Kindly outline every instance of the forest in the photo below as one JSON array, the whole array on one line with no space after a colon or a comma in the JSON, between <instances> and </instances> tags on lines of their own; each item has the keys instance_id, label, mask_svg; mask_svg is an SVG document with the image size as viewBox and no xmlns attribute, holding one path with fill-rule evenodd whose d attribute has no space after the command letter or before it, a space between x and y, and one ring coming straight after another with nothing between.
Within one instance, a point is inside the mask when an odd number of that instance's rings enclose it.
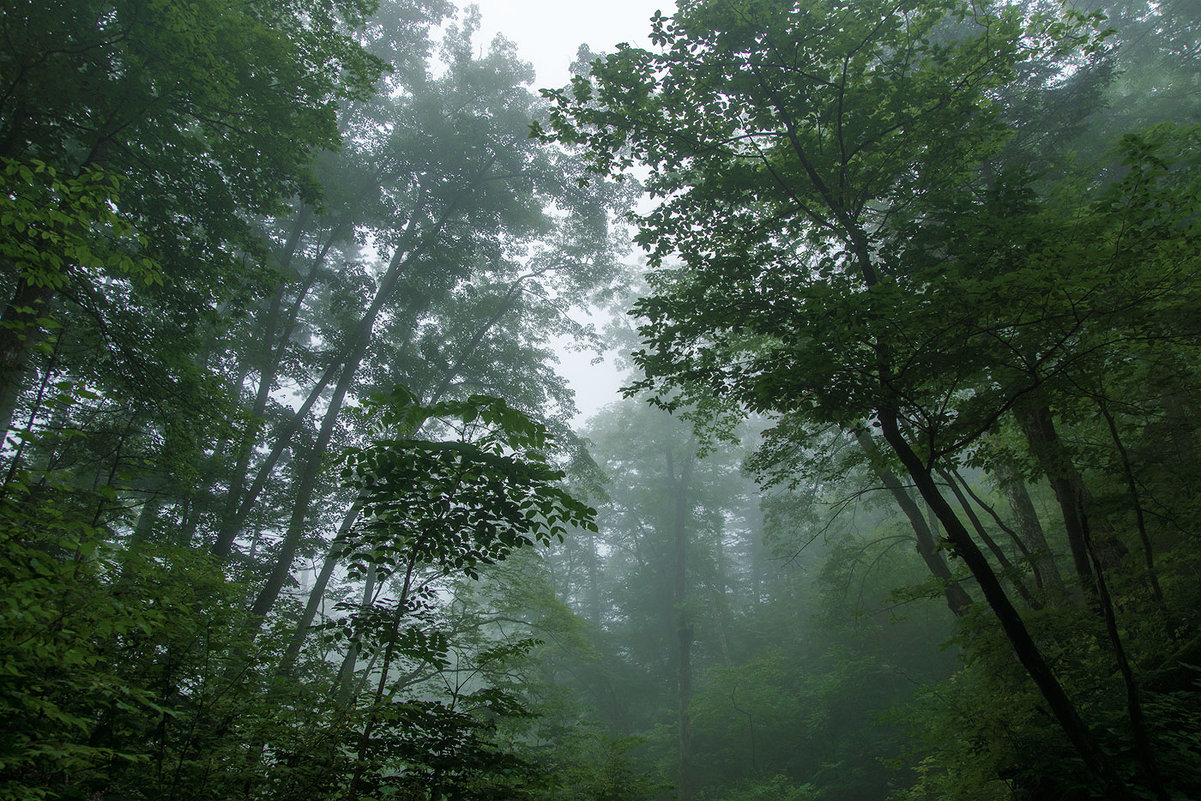
<instances>
[{"instance_id":1,"label":"forest","mask_svg":"<svg viewBox=\"0 0 1201 801\"><path fill-rule=\"evenodd\" d=\"M649 47L580 48L568 85L545 89L509 39L480 40L480 10L440 0L0 0L0 801L1069 801L1201 799L1201 546L1189 534L1201 507L1201 1L1182 0L683 0L646 20ZM625 389L584 421L560 361L615 352Z\"/></svg>"}]
</instances>

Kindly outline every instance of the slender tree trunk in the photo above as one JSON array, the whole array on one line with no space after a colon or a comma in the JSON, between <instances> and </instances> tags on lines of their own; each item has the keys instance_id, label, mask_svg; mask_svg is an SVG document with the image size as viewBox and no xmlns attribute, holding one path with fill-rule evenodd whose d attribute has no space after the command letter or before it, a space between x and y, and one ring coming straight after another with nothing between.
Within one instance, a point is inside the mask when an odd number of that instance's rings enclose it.
<instances>
[{"instance_id":1,"label":"slender tree trunk","mask_svg":"<svg viewBox=\"0 0 1201 801\"><path fill-rule=\"evenodd\" d=\"M602 621L601 598L601 590L599 580L599 556L596 546L596 536L591 532L587 532L584 538L586 580L588 584L587 595L588 602L587 617L593 628L599 631Z\"/></svg>"},{"instance_id":2,"label":"slender tree trunk","mask_svg":"<svg viewBox=\"0 0 1201 801\"><path fill-rule=\"evenodd\" d=\"M345 515L337 533L323 561L322 567L309 593L308 600L280 664L277 675L286 675L291 672L322 602L329 582L338 563L345 550L349 537L349 533L361 510L361 504L355 502Z\"/></svg>"},{"instance_id":3,"label":"slender tree trunk","mask_svg":"<svg viewBox=\"0 0 1201 801\"><path fill-rule=\"evenodd\" d=\"M256 472L256 477L250 488L242 494L240 502L232 515L225 514L212 551L215 556L226 558L230 553L239 533L243 530L259 496L269 480L275 467L282 455L291 445L292 438L302 426L309 412L314 407L327 386L343 365L341 360L336 359L329 364L303 404L276 434L271 451Z\"/></svg>"},{"instance_id":4,"label":"slender tree trunk","mask_svg":"<svg viewBox=\"0 0 1201 801\"><path fill-rule=\"evenodd\" d=\"M1120 801L1133 801L1133 797L1107 756L1097 745L1073 703L1054 674L984 555L972 540L967 530L938 490L930 471L913 450L901 432L897 410L883 406L877 411L885 439L899 458L923 497L937 515L957 556L963 560L977 581L986 600L1002 627L1018 659L1026 670L1085 765L1097 778L1108 797Z\"/></svg>"},{"instance_id":5,"label":"slender tree trunk","mask_svg":"<svg viewBox=\"0 0 1201 801\"><path fill-rule=\"evenodd\" d=\"M1020 535L1030 553L1035 574L1042 587L1060 584L1062 580L1053 552L1048 544L1036 510L1022 477L1010 458L1002 455L992 461L992 472L998 487L1005 496Z\"/></svg>"},{"instance_id":6,"label":"slender tree trunk","mask_svg":"<svg viewBox=\"0 0 1201 801\"><path fill-rule=\"evenodd\" d=\"M213 548L214 555L224 558L231 554L234 541L278 461L340 366L340 361L336 358L328 365L302 405L289 422L279 428L268 456L257 472L255 480L248 491L245 487L251 458L265 414L268 400L277 378L280 366L297 321L300 306L312 285L329 248L335 238L332 232L329 241L315 259L285 319L281 321L281 309L285 284L279 284L268 308L264 329L264 344L261 355L262 362L256 394L237 453L237 460L231 476L221 516L218 537Z\"/></svg>"},{"instance_id":7,"label":"slender tree trunk","mask_svg":"<svg viewBox=\"0 0 1201 801\"><path fill-rule=\"evenodd\" d=\"M18 281L14 294L0 317L0 432L6 433L10 431L18 400L26 379L29 357L32 348L45 333L38 320L46 316L54 294L51 288L43 286L35 286L22 277Z\"/></svg>"},{"instance_id":8,"label":"slender tree trunk","mask_svg":"<svg viewBox=\"0 0 1201 801\"><path fill-rule=\"evenodd\" d=\"M309 600L285 657L286 668L291 669L291 664L298 655L309 627L316 612L316 606L325 590L340 551L339 544L346 536L362 508L356 502L345 518L322 566L322 570L317 577L317 583L310 594ZM435 404L440 401L454 380L490 329L496 325L507 312L513 309L514 300L527 276L523 276L511 284L502 301L501 306L476 332L437 386L429 402ZM335 405L340 408L345 396L345 390L339 396L340 380L339 387L335 389L325 420L329 421L330 411L336 414ZM297 515L294 510L300 509L300 499L299 494L293 510L293 520ZM362 352L358 353L357 361L361 361L365 352L364 347ZM369 313L376 311L373 306ZM321 429L324 433L325 427L324 423ZM308 485L303 483L301 489ZM318 435L318 445L321 439ZM305 502L311 501L311 496Z\"/></svg>"},{"instance_id":9,"label":"slender tree trunk","mask_svg":"<svg viewBox=\"0 0 1201 801\"><path fill-rule=\"evenodd\" d=\"M1086 496L1083 481L1059 438L1049 409L1045 404L1031 401L1015 405L1015 414L1034 455L1050 483L1063 517L1066 534L1077 578L1081 586L1088 592L1095 595L1096 587L1085 539L1087 520L1084 500Z\"/></svg>"},{"instance_id":10,"label":"slender tree trunk","mask_svg":"<svg viewBox=\"0 0 1201 801\"><path fill-rule=\"evenodd\" d=\"M875 443L866 431L860 429L855 432L856 438L875 472L909 521L914 533L916 549L932 575L942 583L944 595L950 610L957 617L963 616L973 600L954 577L941 553L935 536L918 506L896 475L882 466L882 461Z\"/></svg>"},{"instance_id":11,"label":"slender tree trunk","mask_svg":"<svg viewBox=\"0 0 1201 801\"><path fill-rule=\"evenodd\" d=\"M361 635L355 634L348 646L347 652L340 667L335 689L335 696L342 707L349 707L356 693L354 678L361 641ZM377 576L375 565L371 563L364 578L364 584L361 597L361 608L365 610L373 603Z\"/></svg>"},{"instance_id":12,"label":"slender tree trunk","mask_svg":"<svg viewBox=\"0 0 1201 801\"><path fill-rule=\"evenodd\" d=\"M1012 562L981 522L952 475L944 470L939 470L938 474L946 483L978 536L992 554L1014 588L1030 608L1039 609L1042 605L1030 593Z\"/></svg>"},{"instance_id":13,"label":"slender tree trunk","mask_svg":"<svg viewBox=\"0 0 1201 801\"><path fill-rule=\"evenodd\" d=\"M127 548L134 549L149 541L163 506L162 492L152 491L143 503L134 526Z\"/></svg>"},{"instance_id":14,"label":"slender tree trunk","mask_svg":"<svg viewBox=\"0 0 1201 801\"><path fill-rule=\"evenodd\" d=\"M381 279L371 304L352 333L348 352L342 358L331 363L318 383L320 388L331 374L333 365L341 362L341 372L318 434L299 479L292 515L276 565L254 606L254 614L261 617L269 611L288 576L306 522L310 504L338 415L370 344L376 321L386 302L391 298L405 267L416 254L398 249ZM227 553L252 504L266 482L266 465L260 471L255 483L244 499L236 520L222 532L218 545ZM268 463L272 465L283 449L282 436L277 442ZM303 408L305 414L320 395L315 387ZM300 411L295 417L296 423L288 432L288 439L298 426L302 416Z\"/></svg>"},{"instance_id":15,"label":"slender tree trunk","mask_svg":"<svg viewBox=\"0 0 1201 801\"><path fill-rule=\"evenodd\" d=\"M38 418L42 413L43 405L51 383L58 370L58 361L61 354L63 339L61 334L56 340L48 362L43 371L38 391L35 397L16 450L12 455L0 489L0 501L7 497L10 487L18 472L26 449L33 437L33 429ZM52 425L54 419L66 420L66 410L58 407L52 414ZM43 482L53 460L53 451L47 455L46 468L43 472ZM7 432L2 432L0 436L0 445L6 444Z\"/></svg>"},{"instance_id":16,"label":"slender tree trunk","mask_svg":"<svg viewBox=\"0 0 1201 801\"><path fill-rule=\"evenodd\" d=\"M370 344L375 324L383 307L392 297L406 268L421 255L450 219L462 198L474 187L463 187L447 205L430 231L419 237L416 230L417 214L412 216L400 239L406 244L397 247L378 285L371 304L360 320L351 336L348 351L330 362L303 405L279 434L265 463L259 468L254 484L245 494L234 516L223 525L213 551L215 555L226 556L267 481L274 466L334 375L340 373L339 386L352 381ZM494 155L483 165L475 181L482 180L495 161ZM344 390L338 402L339 407L346 394ZM307 507L300 512L307 515ZM290 549L293 556L295 549L293 545ZM340 394L336 387L335 396ZM285 551L289 550L286 540Z\"/></svg>"},{"instance_id":17,"label":"slender tree trunk","mask_svg":"<svg viewBox=\"0 0 1201 801\"><path fill-rule=\"evenodd\" d=\"M1098 599L1102 609L1108 637L1124 687L1126 695L1127 713L1135 743L1135 750L1144 769L1150 787L1159 801L1170 801L1161 776L1147 729L1141 702L1139 689L1121 639L1115 611L1109 591L1102 563L1095 546L1086 528L1085 534L1087 546L1096 571Z\"/></svg>"},{"instance_id":18,"label":"slender tree trunk","mask_svg":"<svg viewBox=\"0 0 1201 801\"><path fill-rule=\"evenodd\" d=\"M689 801L692 794L691 781L692 743L689 710L692 692L691 649L694 633L687 609L687 577L688 523L690 508L689 490L695 454L689 451L677 475L672 445L668 445L666 452L666 467L673 505L672 525L673 533L673 602L675 614L676 641L677 697L679 768L677 787L677 801Z\"/></svg>"},{"instance_id":19,"label":"slender tree trunk","mask_svg":"<svg viewBox=\"0 0 1201 801\"><path fill-rule=\"evenodd\" d=\"M381 673L374 696L372 706L358 744L355 764L348 788L348 801L357 801L361 780L374 729L378 718L378 709L383 697L402 622L405 614L416 562L415 549L407 565L401 593L385 650Z\"/></svg>"},{"instance_id":20,"label":"slender tree trunk","mask_svg":"<svg viewBox=\"0 0 1201 801\"><path fill-rule=\"evenodd\" d=\"M1147 530L1142 499L1129 455L1120 436L1115 419L1104 401L1099 401L1100 411L1106 422L1123 467L1123 474L1136 518L1136 525L1143 551L1147 577L1157 604L1166 619L1170 617L1158 578L1154 557L1154 550Z\"/></svg>"},{"instance_id":21,"label":"slender tree trunk","mask_svg":"<svg viewBox=\"0 0 1201 801\"><path fill-rule=\"evenodd\" d=\"M712 579L709 583L709 602L714 629L723 663L727 667L733 664L731 650L729 644L726 595L727 586L727 562L724 536L719 535L714 546L714 562Z\"/></svg>"},{"instance_id":22,"label":"slender tree trunk","mask_svg":"<svg viewBox=\"0 0 1201 801\"><path fill-rule=\"evenodd\" d=\"M966 498L970 498L973 505L986 512L1000 530L1008 536L1009 540L1017 550L1025 564L1031 566L1036 587L1041 590L1045 586L1040 577L1037 569L1034 565L1034 555L1024 540L1012 527L1007 524L990 504L986 503L972 487L970 483L956 470L944 471L948 481L957 486ZM961 499L965 509L970 509L972 505Z\"/></svg>"},{"instance_id":23,"label":"slender tree trunk","mask_svg":"<svg viewBox=\"0 0 1201 801\"><path fill-rule=\"evenodd\" d=\"M359 358L346 363L324 417L317 438L310 451L300 474L291 516L287 530L273 569L252 608L252 614L257 618L263 618L269 613L288 578L301 540L305 532L312 500L315 493L335 427L336 421L358 368Z\"/></svg>"}]
</instances>

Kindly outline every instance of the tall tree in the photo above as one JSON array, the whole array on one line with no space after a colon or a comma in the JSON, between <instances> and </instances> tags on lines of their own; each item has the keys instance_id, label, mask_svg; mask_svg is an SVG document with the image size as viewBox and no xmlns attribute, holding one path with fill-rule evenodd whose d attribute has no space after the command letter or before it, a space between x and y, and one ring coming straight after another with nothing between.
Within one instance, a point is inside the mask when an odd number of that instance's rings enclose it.
<instances>
[{"instance_id":1,"label":"tall tree","mask_svg":"<svg viewBox=\"0 0 1201 801\"><path fill-rule=\"evenodd\" d=\"M527 140L528 124L538 112L535 99L519 85L529 77L527 69L503 46L477 59L470 44L475 22L468 18L461 27L451 26L442 54L447 70L438 77L417 70L399 92L357 112L361 120L348 157L352 175L368 175L368 192L350 218L313 219L314 231L359 230L389 254L374 277L367 271L327 297L329 319L312 321L328 344L321 373L303 377L298 388L306 397L298 415L285 414L269 437L268 458L247 466L257 474L253 481L232 475L225 517L213 551L227 555L252 518L254 507L283 454L292 448L301 459L290 516L272 574L253 608L265 615L287 581L297 549L311 533L310 509L320 493L325 457L346 421L341 409L355 394L399 380L422 390L431 400L472 389L508 394L523 386L531 391L529 408L565 398L529 351L495 354L499 329L519 333L529 345L553 331L564 331L567 319L552 311L554 302L576 303L615 272L608 211L620 203L623 193L582 188L573 176L578 167L567 156ZM322 408L312 446L302 450L298 437L314 408ZM532 382L502 372L523 366L543 374ZM322 405L323 394L333 387L333 399ZM362 295L367 295L367 310L357 311Z\"/></svg>"},{"instance_id":2,"label":"tall tree","mask_svg":"<svg viewBox=\"0 0 1201 801\"><path fill-rule=\"evenodd\" d=\"M643 219L639 239L658 266L677 256L684 267L661 266L651 279L654 294L636 304L646 348L635 355L647 378L637 386L655 391L666 406L717 391L754 411L797 414L819 423L856 426L871 420L943 528L952 552L967 565L1014 651L1088 771L1115 799L1132 797L1127 783L1101 748L960 514L943 496L935 476L1044 383L1085 363L1131 309L1150 310L1172 280L1161 270L1108 292L1097 291L1113 270L1170 259L1170 271L1192 272L1193 263L1161 237L1129 236L1130 202L1149 188L1136 161L1126 181L1089 209L1094 233L1082 239L1080 218L1050 213L1037 221L1059 232L1034 258L1016 259L968 234L978 223L1008 226L1013 219L991 214L990 203L1005 202L1030 183L991 160L1006 141L1005 95L1022 68L1049 63L1054 71L1085 69L1101 41L1089 21L1070 13L1030 13L1018 7L939 4L765 3L730 4L683 2L674 18L656 17L651 34L659 52L627 49L594 64L591 76L556 94L551 136L585 146L598 173L618 172L638 160L651 171L650 190L664 201ZM1133 683L1127 679L1131 733L1140 753L1140 780L1160 798L1166 794L1148 754ZM1104 580L1094 537L1079 527L1080 571ZM1125 664L1109 600L1100 600L1114 659ZM1082 332L1098 334L1082 347ZM1062 269L1048 270L1053 253Z\"/></svg>"},{"instance_id":3,"label":"tall tree","mask_svg":"<svg viewBox=\"0 0 1201 801\"><path fill-rule=\"evenodd\" d=\"M0 336L0 426L8 430L25 375L31 346L44 334L58 296L107 316L108 297L132 292L134 302L147 305L169 303L183 294L191 308L225 303L258 284L262 271L245 269L243 257L259 253L249 221L255 214L277 210L294 195L317 196L308 166L315 150L337 148L336 108L342 98L367 96L383 65L363 51L350 33L376 5L369 0L323 3L167 4L131 0L117 3L5 3L3 19L4 54L0 63L0 157L8 164L49 167L66 177L114 176L101 202L81 205L66 192L53 201L65 215L85 215L74 227L90 232L86 250L53 235L52 228L5 216L4 239L45 254L37 258L21 257L7 246L3 270L7 296ZM104 214L111 208L141 236L117 251L129 258L151 258L160 266L167 292L145 297L133 275L89 254L107 249ZM9 172L12 195L29 195L30 183Z\"/></svg>"}]
</instances>

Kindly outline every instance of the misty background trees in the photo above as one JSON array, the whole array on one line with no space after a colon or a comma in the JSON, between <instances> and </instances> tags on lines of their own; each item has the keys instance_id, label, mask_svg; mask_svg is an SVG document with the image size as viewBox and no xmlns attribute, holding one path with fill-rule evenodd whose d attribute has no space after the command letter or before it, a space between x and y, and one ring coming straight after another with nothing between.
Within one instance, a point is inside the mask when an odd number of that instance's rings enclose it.
<instances>
[{"instance_id":1,"label":"misty background trees","mask_svg":"<svg viewBox=\"0 0 1201 801\"><path fill-rule=\"evenodd\" d=\"M1030 3L685 0L650 22L652 48L582 56L570 86L540 91L509 41L478 42L479 12L435 0L102 0L38 3L4 1L0 53L0 538L0 798L661 799L1187 799L1201 793L1201 697L1198 693L1198 440L1199 9L1188 1L1075 7ZM575 426L574 393L555 368L562 347L615 348L629 371L627 394ZM600 308L614 312L607 331L579 322Z\"/></svg>"}]
</instances>

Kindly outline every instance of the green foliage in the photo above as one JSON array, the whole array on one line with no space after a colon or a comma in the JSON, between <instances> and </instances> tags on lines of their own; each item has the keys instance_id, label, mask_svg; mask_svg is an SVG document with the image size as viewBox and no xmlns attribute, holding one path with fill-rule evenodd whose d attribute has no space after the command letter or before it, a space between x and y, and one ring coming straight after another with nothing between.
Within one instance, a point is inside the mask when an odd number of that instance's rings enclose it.
<instances>
[{"instance_id":1,"label":"green foliage","mask_svg":"<svg viewBox=\"0 0 1201 801\"><path fill-rule=\"evenodd\" d=\"M399 563L434 565L444 574L458 572L476 579L480 565L501 562L516 547L561 540L570 526L595 531L594 510L575 500L559 484L565 475L551 466L542 452L549 444L545 428L499 399L475 396L463 401L421 406L409 390L401 388L386 401L380 416L383 427L396 429L401 436L375 438L368 448L351 448L344 456L343 480L356 491L364 508L364 522L351 545L352 568L362 571L371 563L385 576ZM404 437L405 433L435 418L444 424L453 418L461 436L457 441L440 442Z\"/></svg>"},{"instance_id":2,"label":"green foliage","mask_svg":"<svg viewBox=\"0 0 1201 801\"><path fill-rule=\"evenodd\" d=\"M513 714L513 700L493 691L483 691L451 703L418 699L393 702L380 715L369 759L387 767L367 782L373 797L426 798L428 793L467 800L529 797L523 789L537 773L536 767L497 745L488 734L492 727L485 714Z\"/></svg>"},{"instance_id":3,"label":"green foliage","mask_svg":"<svg viewBox=\"0 0 1201 801\"><path fill-rule=\"evenodd\" d=\"M633 385L671 410L705 397L784 419L757 464L776 485L796 489L795 465L827 482L846 474L831 427L850 435L877 426L914 483L1005 630L1004 638L976 612L966 616L964 646L978 663L988 707L1000 710L1008 696L1030 698L1011 742L992 739L946 752L946 792L971 751L990 767L963 767L972 778L962 796L1084 797L1089 782L1111 796L1191 794L1192 768L1179 764L1161 778L1139 703L1137 672L1157 664L1149 654L1171 637L1162 623L1138 624L1140 607L1160 622L1193 607L1163 594L1154 560L1192 537L1167 498L1196 497L1168 480L1151 488L1159 456L1126 447L1178 401L1144 385L1148 369L1186 396L1197 388L1194 320L1183 308L1197 306L1195 130L1170 123L1108 140L1109 153L1072 153L1066 140L1087 128L1127 43L1112 40L1100 16L1028 5L721 2L698 0L652 20L654 51L624 47L550 97L555 109L541 136L582 146L596 175L609 176L643 164L660 205L640 218L639 242L651 257L651 295L634 304L644 347L634 355L645 376ZM1091 608L1070 587L1039 588L1063 608L1052 611L1025 585L1031 547L996 514L994 520L1023 554L1016 563L979 518L985 502L967 497L949 473L967 462L1000 475L1014 459L994 437L1015 424L1039 475L1051 480L1081 584L1100 588ZM850 576L883 560L889 547L870 535L856 555L835 551L834 567ZM1057 109L1046 121L1028 112L1026 97ZM1052 710L1062 732L1037 719L1040 699ZM1191 446L1192 428L1175 407L1176 432ZM1054 759L1072 759L1067 739L1082 761L1056 774ZM912 530L929 529L919 509L908 510ZM944 558L926 531L928 564ZM881 458L872 468L882 477L893 463ZM782 519L805 522L795 504ZM1029 607L1024 616L1009 597L1011 591ZM1154 519L1179 524L1170 536ZM1088 423L1099 410L1108 430ZM1143 556L1134 579L1133 548Z\"/></svg>"},{"instance_id":4,"label":"green foliage","mask_svg":"<svg viewBox=\"0 0 1201 801\"><path fill-rule=\"evenodd\" d=\"M660 797L669 787L653 780L640 764L635 752L642 743L637 739L608 736L596 731L579 729L566 735L550 757L553 761L549 787L534 797L548 801L644 801Z\"/></svg>"},{"instance_id":5,"label":"green foliage","mask_svg":"<svg viewBox=\"0 0 1201 801\"><path fill-rule=\"evenodd\" d=\"M58 290L70 272L95 273L98 266L167 286L171 292L151 294L160 304L177 299L173 293L228 300L254 281L241 258L257 251L251 215L277 210L297 192L313 200L317 193L308 165L315 150L339 145L335 111L340 100L367 95L384 65L364 52L350 33L375 6L370 0L287 3L164 2L129 0L113 3L89 0L72 4L5 2L3 18L4 51L0 66L5 101L0 108L0 158L5 159L5 242L22 226L27 227L11 246L5 245L3 270L7 283L22 278ZM76 302L103 311L112 326L108 305L88 296L105 283L93 277L67 293ZM31 252L32 231L39 240Z\"/></svg>"},{"instance_id":6,"label":"green foliage","mask_svg":"<svg viewBox=\"0 0 1201 801\"><path fill-rule=\"evenodd\" d=\"M442 70L430 65L430 29L451 10L440 0L388 3L377 17L373 0L228 2L87 1L67 4L4 3L0 15L0 282L10 298L0 332L3 425L17 413L25 426L3 455L4 637L16 644L0 661L0 710L15 721L0 737L0 780L5 798L334 798L366 793L396 797L521 798L545 778L527 756L533 715L520 683L540 639L503 636L485 621L486 593L465 609L451 599L457 581L481 578L523 546L560 541L572 529L595 533L594 511L565 492L549 429L515 407L543 412L561 431L571 395L548 367L551 335L590 335L561 312L616 274L609 213L629 192L578 186L574 159L526 138L537 99L522 86L532 74L503 43L477 55L472 21L444 28ZM298 599L289 593L293 556L324 547L324 524L356 496L365 514L335 542L331 622L289 634ZM250 617L264 562L275 565L281 598ZM310 430L310 410L345 373L326 431ZM341 452L345 487L326 487L321 472L325 450ZM406 389L373 403L370 390L399 380L419 386L426 403ZM358 249L366 239L394 263L378 273ZM228 530L247 540L212 557L205 546ZM294 542L280 541L280 517L297 518ZM579 625L559 607L545 627ZM311 387L312 402L297 414L291 398ZM309 481L314 502L288 486ZM368 410L339 416L343 404Z\"/></svg>"},{"instance_id":7,"label":"green foliage","mask_svg":"<svg viewBox=\"0 0 1201 801\"><path fill-rule=\"evenodd\" d=\"M47 498L24 495L4 501L4 638L10 645L3 654L1 703L8 719L0 762L3 798L69 798L108 788L127 788L130 798L163 786L164 775L154 767L169 755L179 771L194 755L187 731L196 732L197 717L216 697L212 660L233 644L223 640L237 617L235 588L228 586L208 558L184 551L116 552L103 529L88 526Z\"/></svg>"},{"instance_id":8,"label":"green foliage","mask_svg":"<svg viewBox=\"0 0 1201 801\"><path fill-rule=\"evenodd\" d=\"M656 21L661 54L627 50L595 65L590 79L577 78L575 94L555 93L554 136L586 145L598 171L610 172L622 147L653 170L649 189L666 200L641 221L640 241L656 264L675 252L687 267L659 269L652 278L653 295L636 304L645 347L635 355L647 378L638 385L654 389L666 403L680 390L702 398L712 388L755 411L800 411L822 421L848 423L868 415L881 397L873 374L877 352L889 352L888 391L934 403L948 388L929 381L945 375L954 392L971 381L983 355L922 335L937 314L937 330L947 330L948 305L909 290L906 250L876 241L891 228L925 216L923 205L966 183L972 170L996 151L1006 134L989 94L1010 81L1017 66L1064 49L1096 47L1084 19L1022 16L1018 7L981 8L974 18L953 4L894 7L818 3L794 13L792 3L756 3L753 26L743 9L695 2L675 17ZM954 312L966 320L980 312L957 290Z\"/></svg>"},{"instance_id":9,"label":"green foliage","mask_svg":"<svg viewBox=\"0 0 1201 801\"><path fill-rule=\"evenodd\" d=\"M1016 799L1048 797L1085 800L1099 797L1095 783L1056 730L1047 726L1046 712L1031 684L1014 663L1008 644L988 616L979 613L968 616L957 640L964 646L965 663L950 679L920 688L913 701L898 706L889 717L908 730L910 741L904 757L893 762L895 767L912 772L912 785L894 795L896 799ZM1082 620L1074 609L1045 609L1028 618L1063 679L1096 726L1100 740L1115 754L1125 747L1128 726L1121 683L1113 671L1099 621ZM1159 765L1172 782L1172 798L1190 797L1199 785L1197 753L1179 750L1178 742L1192 739L1197 711L1195 687L1169 694L1148 677L1142 686L1152 740ZM1141 780L1133 768L1127 767L1127 781ZM1196 677L1191 669L1186 683Z\"/></svg>"},{"instance_id":10,"label":"green foliage","mask_svg":"<svg viewBox=\"0 0 1201 801\"><path fill-rule=\"evenodd\" d=\"M155 176L175 190L193 179L197 202L225 195L233 202L257 208L276 202L295 188L310 147L331 147L339 141L333 112L339 98L366 96L383 65L363 52L350 34L375 7L373 0L342 0L332 3L298 2L281 5L255 1L237 6L206 1L184 4L136 0L108 3L87 1L69 6L5 2L4 28L7 47L0 63L7 98L0 121L9 158L37 157L71 174L96 161L128 175L138 191L151 189L151 177L138 167L137 148L154 142L164 147L150 158L175 164L179 173ZM213 180L220 170L228 186L220 190ZM193 202L181 194L174 198L179 204Z\"/></svg>"},{"instance_id":11,"label":"green foliage","mask_svg":"<svg viewBox=\"0 0 1201 801\"><path fill-rule=\"evenodd\" d=\"M786 776L776 775L769 779L749 781L732 790L713 797L714 801L816 801L821 797L811 784L797 785Z\"/></svg>"},{"instance_id":12,"label":"green foliage","mask_svg":"<svg viewBox=\"0 0 1201 801\"><path fill-rule=\"evenodd\" d=\"M533 75L502 39L481 51L473 14L443 25L439 65L429 33L451 10L443 0L260 0L0 2L0 284L9 295L0 325L0 420L10 428L0 495L0 799L650 799L676 793L717 801L883 798L892 762L897 799L1090 799L1103 790L1051 720L1005 634L978 603L965 610L952 649L942 596L953 581L978 597L986 570L925 572L964 549L937 543L909 554L918 526L870 496L896 460L855 451L853 437L887 421L920 452L907 478L941 478L925 500L969 492L961 507L986 518L956 545L987 540L1003 589L1025 599L1019 616L1096 741L1137 796L1177 799L1201 794L1196 498L1201 494L1198 266L1201 136L1195 124L1195 27L1183 2L1110 3L1112 33L1100 16L1042 6L959 2L682 0L675 16L654 16L651 52L623 46L539 104L524 87ZM642 164L660 206L637 218L652 267L635 386L701 429L694 435L652 408L615 407L593 426L596 463L569 441L600 512L573 496L556 451L573 404L551 367L554 336L600 341L563 310L610 294L621 231L610 224L633 190L596 180ZM1053 577L1073 504L1090 523L1092 578L1106 580L1104 601ZM1032 549L990 502L1005 469L1033 484L1047 543ZM742 410L778 414L750 465L772 492L760 497L736 465ZM1047 454L1014 413L1038 406L1062 447ZM943 469L971 468L961 489ZM328 548L322 568L296 568Z\"/></svg>"},{"instance_id":13,"label":"green foliage","mask_svg":"<svg viewBox=\"0 0 1201 801\"><path fill-rule=\"evenodd\" d=\"M251 638L243 627L242 588L227 581L211 558L192 551L144 544L125 550L114 549L105 529L86 526L55 508L62 498L21 492L4 503L4 635L11 644L0 667L0 704L16 725L6 728L0 759L3 798L68 798L95 792L145 799L166 791L180 798L220 798L241 788L283 799L337 792L356 764L337 744L353 749L366 719L374 727L360 788L436 787L456 798L519 798L541 773L495 732L497 722L530 716L519 697L483 678L519 665L540 641L529 638L480 644L472 653L438 618L434 593L425 591L405 610L414 616L391 641L406 667L452 675L474 662L477 681L458 686L448 697L403 696L358 709L336 706L326 691L328 668L312 663L314 683L276 684L268 704L257 696L279 656L273 637ZM419 514L406 522L394 505L368 519L361 542L390 533L389 545L435 563L438 573L475 574L521 544L552 539L563 525L588 525L592 512L555 489L559 476L531 446L550 444L540 426L496 400L479 399L436 409L442 417L469 418L477 436L450 450L459 478L439 483L444 451L390 440L377 447L407 454L425 467L422 475L408 474L405 498L429 490L456 509L436 527ZM398 611L381 605L346 621L353 636L384 641ZM373 484L367 504L387 505L397 487L395 469ZM368 466L394 463L361 459L352 474L364 478ZM533 503L533 513L504 499L518 496ZM326 646L346 639L326 636Z\"/></svg>"},{"instance_id":14,"label":"green foliage","mask_svg":"<svg viewBox=\"0 0 1201 801\"><path fill-rule=\"evenodd\" d=\"M149 284L162 283L160 267L140 252L146 243L119 212L121 176L90 167L77 178L60 176L54 167L34 158L28 164L4 158L0 194L0 228L4 233L0 243L0 259L15 267L18 276L34 286L59 290L68 282L71 267L93 273L101 272L128 277Z\"/></svg>"}]
</instances>

